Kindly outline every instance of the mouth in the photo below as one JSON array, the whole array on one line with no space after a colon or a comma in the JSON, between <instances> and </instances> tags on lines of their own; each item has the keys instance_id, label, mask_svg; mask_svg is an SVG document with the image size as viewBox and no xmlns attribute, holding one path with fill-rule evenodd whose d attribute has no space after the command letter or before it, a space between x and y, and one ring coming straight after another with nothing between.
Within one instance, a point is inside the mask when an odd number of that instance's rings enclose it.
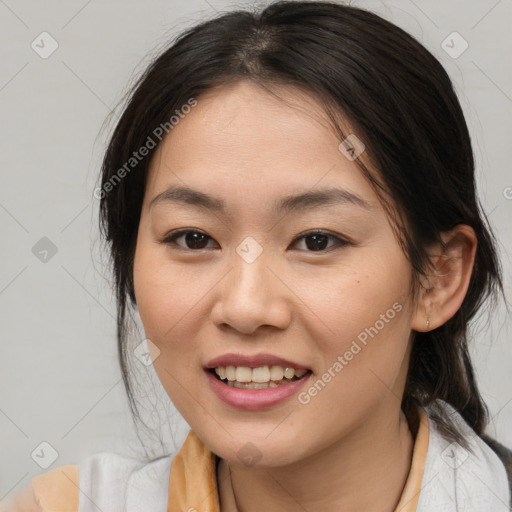
<instances>
[{"instance_id":1,"label":"mouth","mask_svg":"<svg viewBox=\"0 0 512 512\"><path fill-rule=\"evenodd\" d=\"M218 380L231 388L260 390L265 389L276 388L296 381L302 379L310 374L312 370L301 368L283 367L276 364L271 366L262 366L253 368L245 366L218 366L214 368L205 368Z\"/></svg>"},{"instance_id":2,"label":"mouth","mask_svg":"<svg viewBox=\"0 0 512 512\"><path fill-rule=\"evenodd\" d=\"M288 399L300 391L313 374L312 370L300 364L269 354L246 355L236 354L226 354L210 361L204 369L206 375L210 384L210 388L217 396L221 400L229 406L240 410L251 411L266 409L282 404Z\"/></svg>"}]
</instances>

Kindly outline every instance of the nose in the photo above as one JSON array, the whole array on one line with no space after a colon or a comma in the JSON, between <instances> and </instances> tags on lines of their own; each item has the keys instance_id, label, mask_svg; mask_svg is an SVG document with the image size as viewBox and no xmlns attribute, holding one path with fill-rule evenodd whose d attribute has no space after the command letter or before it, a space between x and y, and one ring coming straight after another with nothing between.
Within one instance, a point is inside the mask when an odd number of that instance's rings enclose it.
<instances>
[{"instance_id":1,"label":"nose","mask_svg":"<svg viewBox=\"0 0 512 512\"><path fill-rule=\"evenodd\" d=\"M289 299L292 294L289 289L279 276L279 271L266 255L265 251L254 261L247 263L235 250L232 259L232 269L216 288L217 297L212 312L213 322L221 329L231 328L241 333L249 335L254 334L260 327L270 328L285 329L291 321L291 303Z\"/></svg>"}]
</instances>

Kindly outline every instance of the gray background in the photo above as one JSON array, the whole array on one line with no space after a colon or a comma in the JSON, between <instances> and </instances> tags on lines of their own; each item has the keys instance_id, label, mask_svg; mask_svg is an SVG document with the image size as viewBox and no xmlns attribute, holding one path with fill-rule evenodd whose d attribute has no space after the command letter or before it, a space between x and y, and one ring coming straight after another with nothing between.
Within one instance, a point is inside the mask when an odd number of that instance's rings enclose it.
<instances>
[{"instance_id":1,"label":"gray background","mask_svg":"<svg viewBox=\"0 0 512 512\"><path fill-rule=\"evenodd\" d=\"M218 0L161 1L33 1L0 0L0 111L1 169L0 214L2 245L0 273L1 339L0 378L0 498L27 485L32 476L45 471L54 449L58 456L48 468L76 462L97 451L115 451L132 456L139 450L120 377L115 336L114 305L96 226L98 201L93 197L101 155L113 123L102 125L133 79L169 36L202 19L236 4ZM512 194L511 151L512 77L510 64L512 7L511 0L360 1L353 4L374 10L418 37L442 62L453 79L466 114L474 143L481 199L501 245L507 295L510 301L512 232L511 227ZM512 407L510 321L501 306L494 315L484 314L475 326L476 343L472 350L481 388L493 416L490 432L512 447ZM163 440L171 451L181 444L189 428L173 409L149 366L141 374L152 386L141 394L141 403L151 409L153 396L159 396ZM30 45L45 30L59 43L56 51L44 60ZM452 57L442 48L442 43L455 30L470 46L457 58L453 57L464 42L451 35Z\"/></svg>"}]
</instances>

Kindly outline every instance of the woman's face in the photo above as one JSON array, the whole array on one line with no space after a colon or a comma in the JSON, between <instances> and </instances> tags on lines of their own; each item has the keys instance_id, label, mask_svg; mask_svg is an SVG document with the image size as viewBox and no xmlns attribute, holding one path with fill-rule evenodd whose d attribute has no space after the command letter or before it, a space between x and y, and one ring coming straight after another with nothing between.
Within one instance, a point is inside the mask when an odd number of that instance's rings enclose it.
<instances>
[{"instance_id":1,"label":"woman's face","mask_svg":"<svg viewBox=\"0 0 512 512\"><path fill-rule=\"evenodd\" d=\"M399 246L385 212L349 152L343 152L317 102L293 89L281 89L294 104L295 108L251 82L244 81L203 94L194 108L169 132L152 159L139 226L134 269L135 293L146 336L160 351L153 364L165 390L188 423L213 452L235 464L275 467L295 462L381 426L384 421L396 421L407 370L409 341L414 308L409 295L411 268ZM229 385L217 378L208 367L237 367L217 370L222 376L234 379L241 384ZM246 380L259 381L261 389L244 389ZM299 377L293 383L275 384L285 376ZM175 187L190 189L189 193L173 191Z\"/></svg>"}]
</instances>

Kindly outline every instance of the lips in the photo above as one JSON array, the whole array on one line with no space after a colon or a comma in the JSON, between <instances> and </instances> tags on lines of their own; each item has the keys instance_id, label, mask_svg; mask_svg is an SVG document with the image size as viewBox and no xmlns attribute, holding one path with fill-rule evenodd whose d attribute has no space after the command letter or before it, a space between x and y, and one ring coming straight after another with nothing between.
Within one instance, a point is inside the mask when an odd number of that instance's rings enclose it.
<instances>
[{"instance_id":1,"label":"lips","mask_svg":"<svg viewBox=\"0 0 512 512\"><path fill-rule=\"evenodd\" d=\"M289 360L281 357L266 353L247 355L229 353L217 357L209 361L203 369L213 392L224 402L234 408L245 410L258 410L278 405L296 393L302 388L312 375L312 370L299 362Z\"/></svg>"},{"instance_id":2,"label":"lips","mask_svg":"<svg viewBox=\"0 0 512 512\"><path fill-rule=\"evenodd\" d=\"M211 389L219 399L232 408L249 411L254 411L268 408L276 406L282 403L300 391L301 388L308 382L312 375L311 371L307 371L301 378L293 381L264 389L241 389L236 387L232 387L224 381L220 380L213 370L204 368L205 373Z\"/></svg>"}]
</instances>

